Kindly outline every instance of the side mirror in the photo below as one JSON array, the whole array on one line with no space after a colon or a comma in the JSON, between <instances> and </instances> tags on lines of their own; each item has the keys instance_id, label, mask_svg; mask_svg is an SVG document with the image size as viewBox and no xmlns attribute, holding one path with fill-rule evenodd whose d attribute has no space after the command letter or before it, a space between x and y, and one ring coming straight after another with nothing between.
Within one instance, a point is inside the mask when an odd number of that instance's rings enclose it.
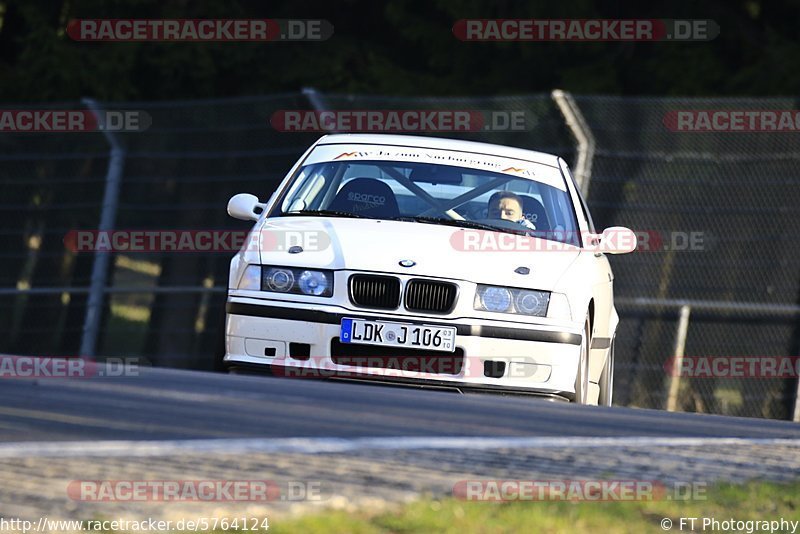
<instances>
[{"instance_id":1,"label":"side mirror","mask_svg":"<svg viewBox=\"0 0 800 534\"><path fill-rule=\"evenodd\" d=\"M232 217L243 220L257 220L262 211L265 209L266 205L259 203L259 199L255 195L244 193L233 195L229 201L227 207L228 214Z\"/></svg>"},{"instance_id":2,"label":"side mirror","mask_svg":"<svg viewBox=\"0 0 800 534\"><path fill-rule=\"evenodd\" d=\"M606 253L613 254L625 254L636 250L638 242L636 234L631 230L625 227L616 226L605 229L600 237L599 250Z\"/></svg>"}]
</instances>

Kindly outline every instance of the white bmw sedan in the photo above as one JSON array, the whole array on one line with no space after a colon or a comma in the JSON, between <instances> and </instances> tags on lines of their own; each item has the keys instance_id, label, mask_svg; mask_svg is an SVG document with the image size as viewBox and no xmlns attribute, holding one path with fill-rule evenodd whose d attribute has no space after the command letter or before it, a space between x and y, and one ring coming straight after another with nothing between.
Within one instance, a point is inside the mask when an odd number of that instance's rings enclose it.
<instances>
[{"instance_id":1,"label":"white bmw sedan","mask_svg":"<svg viewBox=\"0 0 800 534\"><path fill-rule=\"evenodd\" d=\"M266 203L251 194L236 194L227 205L230 216L256 222L246 243L230 263L225 360L230 367L267 367L279 375L364 379L445 388L530 393L587 404L611 405L614 367L614 340L618 319L613 303L613 276L606 254L634 251L636 234L619 226L597 233L579 189L562 158L538 152L467 141L409 136L353 134L324 136L306 151Z\"/></svg>"}]
</instances>

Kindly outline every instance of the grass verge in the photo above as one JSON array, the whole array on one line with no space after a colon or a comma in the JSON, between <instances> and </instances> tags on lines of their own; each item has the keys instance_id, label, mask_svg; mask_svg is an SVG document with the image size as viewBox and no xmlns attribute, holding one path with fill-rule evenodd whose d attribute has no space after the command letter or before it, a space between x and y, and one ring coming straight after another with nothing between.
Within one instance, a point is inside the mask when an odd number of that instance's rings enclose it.
<instances>
[{"instance_id":1,"label":"grass verge","mask_svg":"<svg viewBox=\"0 0 800 534\"><path fill-rule=\"evenodd\" d=\"M726 520L755 521L795 521L800 526L800 482L785 484L751 482L746 484L724 484L707 488L705 499L679 500L588 502L468 502L451 498L420 500L388 512L374 513L363 511L353 513L332 510L296 518L270 521L269 534L302 532L308 533L346 532L356 534L437 532L459 534L529 532L552 533L590 533L690 532L688 519L680 529L680 518L697 517L694 532L712 532L710 524L703 530L702 518L713 518L720 522L715 532L734 531L721 528ZM670 529L661 528L665 517L673 523ZM748 524L742 524L744 532L748 532ZM765 532L762 528L749 532Z\"/></svg>"}]
</instances>

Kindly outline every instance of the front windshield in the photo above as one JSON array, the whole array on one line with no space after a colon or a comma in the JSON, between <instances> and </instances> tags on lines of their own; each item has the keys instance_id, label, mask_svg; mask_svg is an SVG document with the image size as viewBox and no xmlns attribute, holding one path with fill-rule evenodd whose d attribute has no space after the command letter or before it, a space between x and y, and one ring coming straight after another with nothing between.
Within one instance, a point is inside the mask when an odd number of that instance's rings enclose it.
<instances>
[{"instance_id":1,"label":"front windshield","mask_svg":"<svg viewBox=\"0 0 800 534\"><path fill-rule=\"evenodd\" d=\"M565 190L531 179L476 169L435 164L397 161L338 161L317 163L302 167L269 216L274 217L313 214L325 216L399 220L529 234L538 237L578 245L576 222L571 200Z\"/></svg>"}]
</instances>

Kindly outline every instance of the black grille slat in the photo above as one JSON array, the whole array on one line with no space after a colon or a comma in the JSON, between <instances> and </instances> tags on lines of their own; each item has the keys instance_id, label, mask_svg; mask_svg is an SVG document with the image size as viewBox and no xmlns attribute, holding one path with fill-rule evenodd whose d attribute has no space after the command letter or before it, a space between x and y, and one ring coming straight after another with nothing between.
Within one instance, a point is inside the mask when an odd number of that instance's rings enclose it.
<instances>
[{"instance_id":1,"label":"black grille slat","mask_svg":"<svg viewBox=\"0 0 800 534\"><path fill-rule=\"evenodd\" d=\"M388 276L366 275L354 275L349 279L350 287L350 298L352 303L361 307L384 309L395 309L399 306L400 298L400 282L398 278Z\"/></svg>"},{"instance_id":2,"label":"black grille slat","mask_svg":"<svg viewBox=\"0 0 800 534\"><path fill-rule=\"evenodd\" d=\"M435 313L449 313L454 306L457 293L457 286L451 283L418 279L411 279L406 286L405 299L405 306L409 311Z\"/></svg>"}]
</instances>

